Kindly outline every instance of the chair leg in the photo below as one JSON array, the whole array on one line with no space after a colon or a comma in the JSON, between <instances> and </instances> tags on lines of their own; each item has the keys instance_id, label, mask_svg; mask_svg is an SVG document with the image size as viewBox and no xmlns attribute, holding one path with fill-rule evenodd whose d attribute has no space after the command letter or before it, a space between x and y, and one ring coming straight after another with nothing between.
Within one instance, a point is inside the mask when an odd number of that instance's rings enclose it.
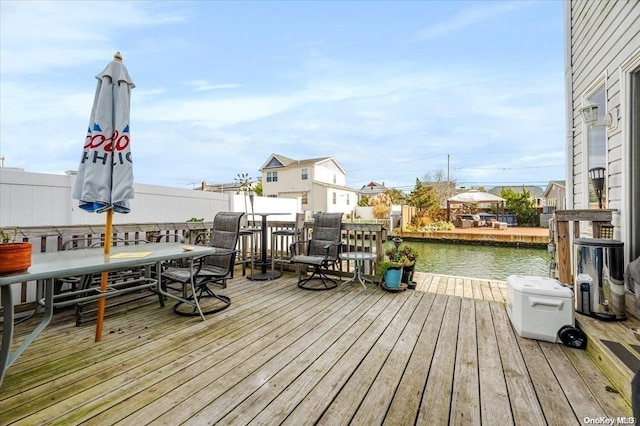
<instances>
[{"instance_id":1,"label":"chair leg","mask_svg":"<svg viewBox=\"0 0 640 426\"><path fill-rule=\"evenodd\" d=\"M195 296L199 302L203 298L214 298L221 302L223 305L207 310L203 310L201 314L205 315L219 312L230 306L231 302L230 298L227 296L217 294L211 290L207 284L201 284L197 286L195 295L193 294L186 299L192 301ZM180 310L180 308L185 302L178 302L174 307L174 312L179 315L184 316L200 316L196 306L195 306L189 311Z\"/></svg>"},{"instance_id":2,"label":"chair leg","mask_svg":"<svg viewBox=\"0 0 640 426\"><path fill-rule=\"evenodd\" d=\"M316 291L320 291L329 290L337 287L337 282L329 277L324 273L322 271L319 266L315 266L313 272L309 277L305 279L299 280L298 287L303 289ZM324 287L311 287L306 285L313 279L321 281ZM331 282L333 284L327 284L327 282Z\"/></svg>"}]
</instances>

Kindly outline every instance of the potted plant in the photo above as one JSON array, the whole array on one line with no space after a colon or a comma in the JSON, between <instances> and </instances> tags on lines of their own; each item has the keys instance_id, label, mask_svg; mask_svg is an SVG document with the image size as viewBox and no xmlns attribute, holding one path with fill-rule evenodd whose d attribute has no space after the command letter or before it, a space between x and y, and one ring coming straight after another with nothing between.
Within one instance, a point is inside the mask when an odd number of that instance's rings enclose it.
<instances>
[{"instance_id":1,"label":"potted plant","mask_svg":"<svg viewBox=\"0 0 640 426\"><path fill-rule=\"evenodd\" d=\"M402 243L402 239L398 238L393 239L394 244L393 247L387 249L385 252L386 257L391 261L400 263L403 267L402 278L402 283L406 283L409 288L415 288L416 284L412 279L418 254L417 250L413 247Z\"/></svg>"},{"instance_id":2,"label":"potted plant","mask_svg":"<svg viewBox=\"0 0 640 426\"><path fill-rule=\"evenodd\" d=\"M32 244L29 242L15 242L19 229L15 228L11 231L0 228L0 275L3 275L20 272L27 270L31 265L31 260Z\"/></svg>"},{"instance_id":3,"label":"potted plant","mask_svg":"<svg viewBox=\"0 0 640 426\"><path fill-rule=\"evenodd\" d=\"M386 259L379 263L377 271L378 275L382 276L382 279L386 287L391 288L399 288L401 280L402 274L403 265L399 262L393 261Z\"/></svg>"}]
</instances>

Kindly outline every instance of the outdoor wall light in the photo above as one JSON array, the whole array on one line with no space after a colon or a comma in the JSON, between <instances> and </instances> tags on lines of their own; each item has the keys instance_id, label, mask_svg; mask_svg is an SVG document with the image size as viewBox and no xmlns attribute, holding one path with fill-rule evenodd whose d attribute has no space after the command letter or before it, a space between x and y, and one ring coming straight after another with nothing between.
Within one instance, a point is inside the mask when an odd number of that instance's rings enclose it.
<instances>
[{"instance_id":1,"label":"outdoor wall light","mask_svg":"<svg viewBox=\"0 0 640 426\"><path fill-rule=\"evenodd\" d=\"M603 122L598 123L598 105L593 103L588 103L580 108L579 111L585 124L592 127L604 126L610 129L614 129L617 128L619 117L619 108L617 107L615 108L616 114L606 113Z\"/></svg>"},{"instance_id":2,"label":"outdoor wall light","mask_svg":"<svg viewBox=\"0 0 640 426\"><path fill-rule=\"evenodd\" d=\"M601 209L603 208L602 201L602 194L604 186L605 174L606 169L602 167L596 167L589 170L589 175L591 179L593 187L597 197L598 201L599 208Z\"/></svg>"}]
</instances>

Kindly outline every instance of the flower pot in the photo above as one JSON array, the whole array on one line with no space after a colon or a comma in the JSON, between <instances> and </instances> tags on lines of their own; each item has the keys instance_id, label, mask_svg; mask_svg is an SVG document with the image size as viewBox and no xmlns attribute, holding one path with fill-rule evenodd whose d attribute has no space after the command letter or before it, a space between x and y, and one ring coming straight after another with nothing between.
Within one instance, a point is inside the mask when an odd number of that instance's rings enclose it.
<instances>
[{"instance_id":1,"label":"flower pot","mask_svg":"<svg viewBox=\"0 0 640 426\"><path fill-rule=\"evenodd\" d=\"M402 278L401 282L407 284L411 284L414 271L415 267L415 265L410 265L412 266L404 266L403 269Z\"/></svg>"},{"instance_id":2,"label":"flower pot","mask_svg":"<svg viewBox=\"0 0 640 426\"><path fill-rule=\"evenodd\" d=\"M0 275L4 275L26 271L31 265L32 244L28 242L16 243L0 244Z\"/></svg>"},{"instance_id":3,"label":"flower pot","mask_svg":"<svg viewBox=\"0 0 640 426\"><path fill-rule=\"evenodd\" d=\"M390 268L385 271L384 276L385 286L389 288L399 288L402 276L402 268L396 269Z\"/></svg>"}]
</instances>

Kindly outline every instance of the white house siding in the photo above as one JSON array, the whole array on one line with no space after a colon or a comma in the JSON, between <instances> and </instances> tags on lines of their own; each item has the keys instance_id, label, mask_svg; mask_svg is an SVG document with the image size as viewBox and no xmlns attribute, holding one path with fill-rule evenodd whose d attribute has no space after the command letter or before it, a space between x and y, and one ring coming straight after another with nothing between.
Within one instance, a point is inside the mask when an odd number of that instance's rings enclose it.
<instances>
[{"instance_id":1,"label":"white house siding","mask_svg":"<svg viewBox=\"0 0 640 426\"><path fill-rule=\"evenodd\" d=\"M346 186L346 174L341 168L337 166L333 160L326 160L315 165L314 170L314 177L316 181L343 186ZM334 181L334 175L336 179L334 183Z\"/></svg>"},{"instance_id":2,"label":"white house siding","mask_svg":"<svg viewBox=\"0 0 640 426\"><path fill-rule=\"evenodd\" d=\"M302 180L301 175L301 168L275 168L273 169L265 169L263 172L262 183L263 181L263 194L266 196L272 195L279 196L288 197L290 193L295 192L294 196L298 197L302 191L308 191L312 189L312 182L311 171L309 171L309 176L307 180ZM267 172L278 172L278 182L267 182Z\"/></svg>"},{"instance_id":3,"label":"white house siding","mask_svg":"<svg viewBox=\"0 0 640 426\"><path fill-rule=\"evenodd\" d=\"M567 7L569 31L568 73L571 97L568 107L572 112L569 127L573 134L572 142L569 147L567 160L570 166L567 184L569 208L581 209L588 208L588 156L586 140L587 128L579 113L583 102L600 83L604 81L606 111L615 115L618 107L621 119L616 129L606 129L607 145L605 162L607 171L607 208L614 209L621 213L614 215L614 223L621 232L616 238L629 239L628 226L624 216L629 202L628 161L625 154L629 149L631 139L628 133L629 123L624 123L630 112L630 105L623 97L623 91L630 88L624 86L624 74L620 68L640 52L640 1L623 1L571 0Z\"/></svg>"}]
</instances>

